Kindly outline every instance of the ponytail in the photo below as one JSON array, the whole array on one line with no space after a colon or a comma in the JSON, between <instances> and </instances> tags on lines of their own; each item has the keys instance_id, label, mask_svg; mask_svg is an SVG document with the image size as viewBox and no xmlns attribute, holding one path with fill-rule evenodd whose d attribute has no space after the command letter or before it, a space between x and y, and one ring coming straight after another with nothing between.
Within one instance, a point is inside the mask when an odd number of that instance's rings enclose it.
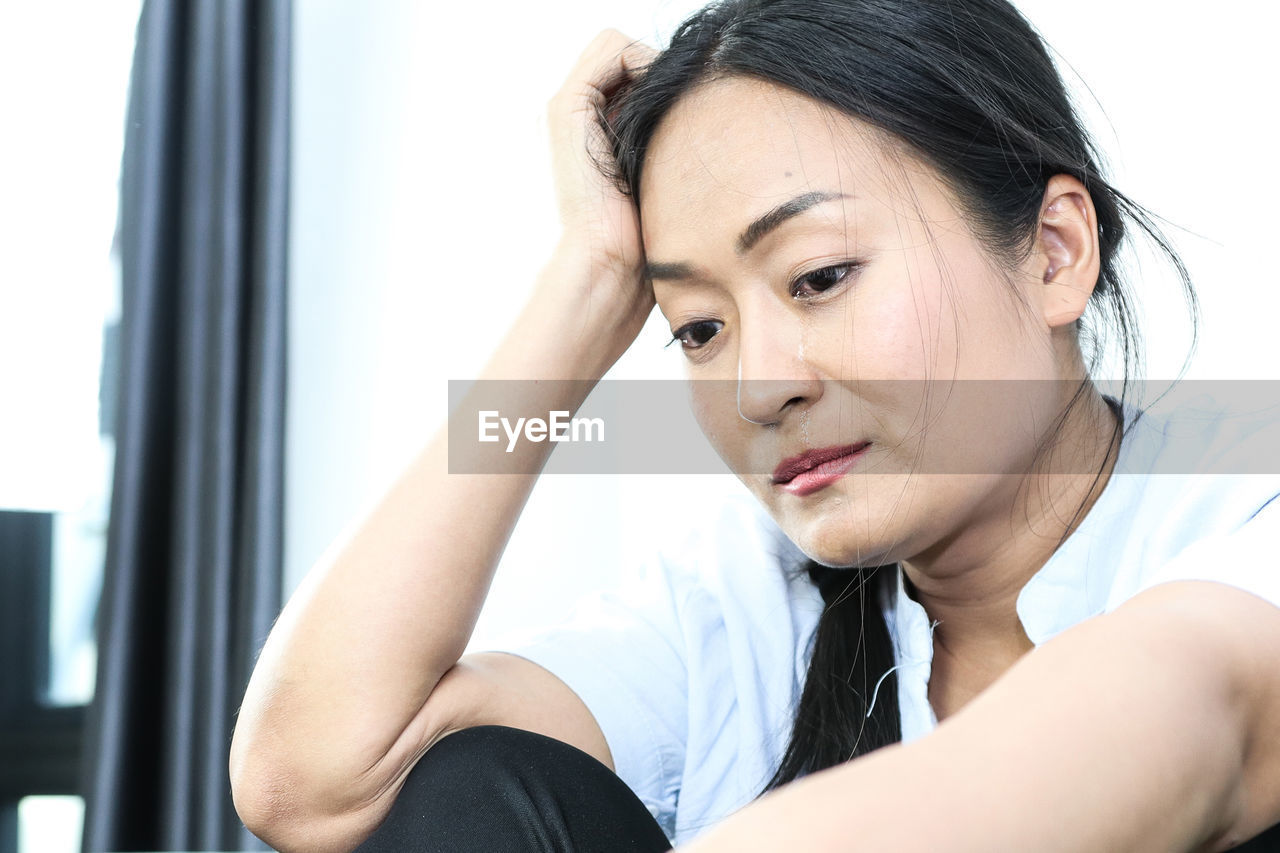
<instances>
[{"instance_id":1,"label":"ponytail","mask_svg":"<svg viewBox=\"0 0 1280 853\"><path fill-rule=\"evenodd\" d=\"M862 569L833 569L810 561L805 568L819 589L826 605L816 630L813 653L797 709L792 736L779 766L762 794L812 772L835 766L900 740L901 733L894 651L881 605L881 589L895 577L896 566Z\"/></svg>"}]
</instances>

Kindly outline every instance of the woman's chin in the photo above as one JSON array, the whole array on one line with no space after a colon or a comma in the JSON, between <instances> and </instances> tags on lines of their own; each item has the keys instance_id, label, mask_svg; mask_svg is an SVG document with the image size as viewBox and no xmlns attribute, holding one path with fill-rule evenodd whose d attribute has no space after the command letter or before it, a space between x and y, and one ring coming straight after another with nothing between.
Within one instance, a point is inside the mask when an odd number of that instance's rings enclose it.
<instances>
[{"instance_id":1,"label":"woman's chin","mask_svg":"<svg viewBox=\"0 0 1280 853\"><path fill-rule=\"evenodd\" d=\"M905 478L886 478L869 483L861 478L847 478L817 493L800 498L767 486L767 493L757 495L788 538L809 558L823 565L834 567L870 566L882 565L899 559L910 526L901 511L912 503L903 501Z\"/></svg>"},{"instance_id":2,"label":"woman's chin","mask_svg":"<svg viewBox=\"0 0 1280 853\"><path fill-rule=\"evenodd\" d=\"M834 568L849 568L875 566L890 562L881 551L851 547L835 547L824 544L816 546L806 542L796 542L797 546L808 558L821 565Z\"/></svg>"},{"instance_id":3,"label":"woman's chin","mask_svg":"<svg viewBox=\"0 0 1280 853\"><path fill-rule=\"evenodd\" d=\"M806 556L822 565L833 567L875 566L891 561L888 555L889 544L871 533L866 523L869 519L852 519L846 512L838 515L805 513L777 519L783 531Z\"/></svg>"}]
</instances>

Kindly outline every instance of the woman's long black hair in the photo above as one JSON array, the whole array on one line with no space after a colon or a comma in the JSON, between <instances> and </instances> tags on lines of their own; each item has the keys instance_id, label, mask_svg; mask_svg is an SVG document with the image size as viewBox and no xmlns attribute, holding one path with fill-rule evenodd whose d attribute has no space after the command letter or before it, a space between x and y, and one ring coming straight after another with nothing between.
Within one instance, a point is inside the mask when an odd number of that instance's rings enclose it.
<instances>
[{"instance_id":1,"label":"woman's long black hair","mask_svg":"<svg viewBox=\"0 0 1280 853\"><path fill-rule=\"evenodd\" d=\"M793 90L885 131L937 171L966 209L971 225L994 256L1014 265L1033 248L1048 179L1061 173L1078 178L1090 192L1098 218L1101 272L1079 332L1095 342L1089 368L1097 367L1105 340L1116 339L1124 369L1121 404L1142 361L1137 320L1122 278L1118 254L1129 223L1147 235L1178 270L1194 320L1197 305L1187 272L1150 216L1105 180L1099 158L1040 36L1006 0L721 0L688 18L634 84L621 88L600 109L598 119L611 147L612 163L601 163L623 192L637 201L647 148L660 121L693 85L730 74L764 80ZM897 581L895 567L831 569L812 562L805 567L826 601L789 744L766 791L807 774L854 758L901 739L896 680L893 649L880 605L881 584ZM1072 405L1087 391L1088 382L1080 384Z\"/></svg>"}]
</instances>

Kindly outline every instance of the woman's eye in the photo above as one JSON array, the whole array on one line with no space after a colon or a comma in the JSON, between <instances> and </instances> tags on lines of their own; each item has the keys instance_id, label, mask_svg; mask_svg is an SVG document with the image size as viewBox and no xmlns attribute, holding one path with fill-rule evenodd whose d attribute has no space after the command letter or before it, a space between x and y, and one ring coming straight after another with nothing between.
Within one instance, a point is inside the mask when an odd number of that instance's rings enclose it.
<instances>
[{"instance_id":1,"label":"woman's eye","mask_svg":"<svg viewBox=\"0 0 1280 853\"><path fill-rule=\"evenodd\" d=\"M697 349L705 345L719 332L723 324L717 321L702 320L687 324L674 332L671 340L668 344L679 341L685 350Z\"/></svg>"},{"instance_id":2,"label":"woman's eye","mask_svg":"<svg viewBox=\"0 0 1280 853\"><path fill-rule=\"evenodd\" d=\"M861 265L856 263L847 263L821 268L805 275L796 280L790 287L790 293L792 297L804 297L820 294L841 283L852 274Z\"/></svg>"}]
</instances>

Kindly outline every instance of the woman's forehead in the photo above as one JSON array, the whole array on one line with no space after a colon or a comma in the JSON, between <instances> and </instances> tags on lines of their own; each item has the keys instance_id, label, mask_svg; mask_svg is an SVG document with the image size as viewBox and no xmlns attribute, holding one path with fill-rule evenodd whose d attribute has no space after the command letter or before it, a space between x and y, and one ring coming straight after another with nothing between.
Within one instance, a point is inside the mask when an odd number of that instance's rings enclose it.
<instances>
[{"instance_id":1,"label":"woman's forehead","mask_svg":"<svg viewBox=\"0 0 1280 853\"><path fill-rule=\"evenodd\" d=\"M731 77L705 82L683 96L661 121L649 146L642 176L641 197L661 195L676 185L728 185L745 192L788 176L803 181L803 170L827 170L837 166L837 150L859 140L853 120L806 97L779 86L750 78Z\"/></svg>"},{"instance_id":2,"label":"woman's forehead","mask_svg":"<svg viewBox=\"0 0 1280 853\"><path fill-rule=\"evenodd\" d=\"M785 87L753 78L734 76L704 82L682 97L660 123L646 152L639 196L646 243L705 231L710 222L726 230L738 227L779 202L806 193L830 193L858 199L859 205L897 210L908 196L910 209L919 210L922 192L936 182L929 170L864 122Z\"/></svg>"}]
</instances>

